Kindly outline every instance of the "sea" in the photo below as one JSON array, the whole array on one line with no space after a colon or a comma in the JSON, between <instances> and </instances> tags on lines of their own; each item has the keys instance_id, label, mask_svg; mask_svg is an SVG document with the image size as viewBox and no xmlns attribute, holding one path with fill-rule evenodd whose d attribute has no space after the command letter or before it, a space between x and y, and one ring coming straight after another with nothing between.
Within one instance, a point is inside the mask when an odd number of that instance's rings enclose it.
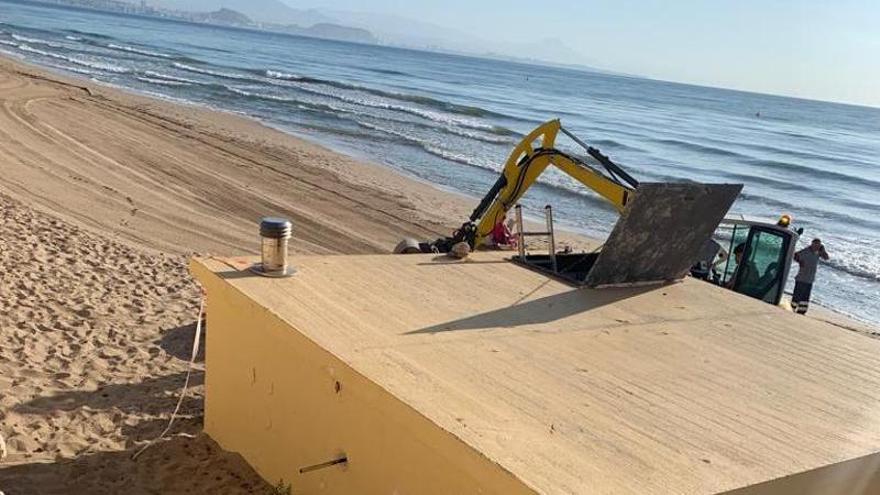
<instances>
[{"instance_id":1,"label":"sea","mask_svg":"<svg viewBox=\"0 0 880 495\"><path fill-rule=\"evenodd\" d=\"M795 227L804 227L803 245L814 237L822 238L832 259L821 266L813 293L815 302L869 323L880 323L880 109L660 81L624 75L379 46L348 43L39 4L0 0L0 52L59 72L153 96L247 115L279 130L320 142L335 150L383 164L409 176L478 199L487 192L517 140L541 123L558 117L568 130L602 151L641 181L736 182L746 187L730 213L774 220L784 213L793 215ZM607 236L617 217L615 211L585 188L557 172L546 173L522 203L536 217L545 204L552 204L557 221L565 228L594 237Z\"/></svg>"}]
</instances>

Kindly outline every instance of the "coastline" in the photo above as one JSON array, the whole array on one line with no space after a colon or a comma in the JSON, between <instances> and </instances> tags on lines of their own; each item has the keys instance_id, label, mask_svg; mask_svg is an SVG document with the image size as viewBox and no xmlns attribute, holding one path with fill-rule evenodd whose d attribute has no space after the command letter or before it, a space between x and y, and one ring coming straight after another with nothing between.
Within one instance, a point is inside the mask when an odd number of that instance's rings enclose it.
<instances>
[{"instance_id":1,"label":"coastline","mask_svg":"<svg viewBox=\"0 0 880 495\"><path fill-rule=\"evenodd\" d=\"M21 146L7 150L7 162L1 188L8 195L96 231L145 247L178 253L194 251L224 254L256 251L253 227L263 214L290 216L296 226L293 252L356 253L390 251L402 234L425 239L448 231L457 215L466 209L465 201L405 178L381 166L356 160L265 126L250 118L193 106L183 106L60 75L5 58L0 59L7 96L5 128L14 130L8 136ZM316 197L321 190L330 198Z\"/></svg>"},{"instance_id":2,"label":"coastline","mask_svg":"<svg viewBox=\"0 0 880 495\"><path fill-rule=\"evenodd\" d=\"M52 71L26 61L0 54L0 70L50 85L60 86L64 98L85 105L96 103L108 107L110 119L120 123L112 113L149 119L150 141L162 144L179 140L229 157L239 165L207 170L208 177L222 174L239 182L231 188L212 179L195 199L204 206L222 188L242 197L226 196L211 208L194 211L199 224L164 205L158 208L159 216L171 214L159 222L145 221L145 235L138 235L135 219L140 210L129 195L119 209L120 200L116 197L115 219L73 213L64 195L53 195L52 201L9 187L6 180L0 180L0 192L64 219L138 247L174 253L253 254L258 252L253 230L261 216L276 214L291 217L295 229L291 247L293 253L314 254L388 253L402 237L429 239L447 235L462 223L479 199L410 175L389 166L331 149L327 144L279 128L248 115L186 101L178 101ZM816 304L811 316L842 328L875 336L880 335L880 328L832 308ZM562 223L557 229L557 242L577 250L590 250L602 242ZM148 171L152 164L142 156L112 155L113 160L134 158L135 167ZM323 190L341 201L327 200L313 201ZM87 198L86 212L95 201L106 207L106 199ZM527 222L536 226L543 223L541 219L527 216ZM316 230L303 236L298 225ZM105 185L101 193L119 193ZM243 174L242 168L250 168L257 173Z\"/></svg>"},{"instance_id":3,"label":"coastline","mask_svg":"<svg viewBox=\"0 0 880 495\"><path fill-rule=\"evenodd\" d=\"M235 455L223 453L200 433L202 385L196 380L175 431L184 432L148 452L137 464L129 454L162 431L181 387L200 294L186 270L186 257L192 253L237 255L257 252L257 221L264 215L284 215L294 222L293 254L388 253L403 235L427 239L447 234L469 215L475 201L404 176L388 167L352 158L236 114L171 103L40 69L27 63L0 56L0 92L4 106L0 118L0 208L4 220L0 230L0 265L6 274L0 288L0 428L11 453L0 465L0 488L15 493L57 493L162 486L167 493L221 487L231 493L252 493L265 487ZM867 333L866 326L832 315L838 326ZM566 233L563 241L587 247L593 241ZM119 486L103 486L107 480L119 480Z\"/></svg>"}]
</instances>

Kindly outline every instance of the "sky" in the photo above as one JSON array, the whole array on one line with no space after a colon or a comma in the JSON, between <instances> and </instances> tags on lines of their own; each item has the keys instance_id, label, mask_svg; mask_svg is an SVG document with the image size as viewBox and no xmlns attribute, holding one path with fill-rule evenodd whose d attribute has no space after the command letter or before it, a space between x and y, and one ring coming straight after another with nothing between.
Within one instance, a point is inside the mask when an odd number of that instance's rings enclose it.
<instances>
[{"instance_id":1,"label":"sky","mask_svg":"<svg viewBox=\"0 0 880 495\"><path fill-rule=\"evenodd\" d=\"M432 0L410 1L378 0L285 0L290 6L392 14L425 21L483 39L512 43L531 43L548 38L560 39L564 45L555 55L549 43L541 57L555 61L590 65L604 69L665 80L880 107L880 0L776 0L702 1L614 0L610 1Z\"/></svg>"}]
</instances>

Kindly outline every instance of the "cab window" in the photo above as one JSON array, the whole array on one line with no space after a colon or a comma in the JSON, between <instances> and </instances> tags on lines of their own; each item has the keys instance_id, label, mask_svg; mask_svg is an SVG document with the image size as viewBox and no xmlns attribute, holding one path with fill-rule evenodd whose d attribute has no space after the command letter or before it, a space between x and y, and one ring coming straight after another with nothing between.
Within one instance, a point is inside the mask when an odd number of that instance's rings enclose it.
<instances>
[{"instance_id":1,"label":"cab window","mask_svg":"<svg viewBox=\"0 0 880 495\"><path fill-rule=\"evenodd\" d=\"M730 234L731 238L724 253L719 252L719 257L723 256L725 259L716 264L720 273L720 285L726 286L735 275L737 266L733 252L737 245L743 244L747 241L750 228L747 226L735 225Z\"/></svg>"},{"instance_id":2,"label":"cab window","mask_svg":"<svg viewBox=\"0 0 880 495\"><path fill-rule=\"evenodd\" d=\"M742 267L738 270L735 291L775 304L778 299L781 287L780 283L781 275L784 271L783 257L785 246L784 237L780 234L775 232L755 229L752 233L749 246L746 252Z\"/></svg>"}]
</instances>

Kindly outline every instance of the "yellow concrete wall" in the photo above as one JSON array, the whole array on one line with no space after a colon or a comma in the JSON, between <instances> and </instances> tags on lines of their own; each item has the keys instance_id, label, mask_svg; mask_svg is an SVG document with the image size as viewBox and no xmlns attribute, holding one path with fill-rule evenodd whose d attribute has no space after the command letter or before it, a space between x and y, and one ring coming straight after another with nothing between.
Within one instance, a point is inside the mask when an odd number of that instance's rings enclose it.
<instances>
[{"instance_id":1,"label":"yellow concrete wall","mask_svg":"<svg viewBox=\"0 0 880 495\"><path fill-rule=\"evenodd\" d=\"M276 483L281 479L292 484L295 494L321 493L353 495L386 494L507 494L536 493L510 474L358 373L195 261L191 269L207 290L206 393L205 430L226 450L240 453L269 483ZM328 461L345 454L349 463L300 474L301 467Z\"/></svg>"}]
</instances>

